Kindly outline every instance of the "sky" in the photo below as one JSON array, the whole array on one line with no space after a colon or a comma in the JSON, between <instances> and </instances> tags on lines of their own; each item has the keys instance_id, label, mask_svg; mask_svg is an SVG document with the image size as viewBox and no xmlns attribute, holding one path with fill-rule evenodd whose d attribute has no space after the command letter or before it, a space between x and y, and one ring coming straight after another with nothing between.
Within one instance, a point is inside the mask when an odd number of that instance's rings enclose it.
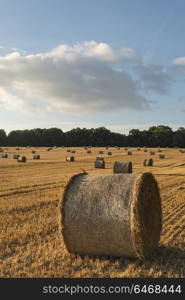
<instances>
[{"instance_id":1,"label":"sky","mask_svg":"<svg viewBox=\"0 0 185 300\"><path fill-rule=\"evenodd\" d=\"M185 38L185 22L184 18L185 0L169 1L165 0L73 0L0 0L0 127L8 131L19 129L44 128L57 127L65 131L78 127L94 128L103 126L115 132L126 133L133 128L146 129L154 125L167 125L175 129L185 125Z\"/></svg>"}]
</instances>

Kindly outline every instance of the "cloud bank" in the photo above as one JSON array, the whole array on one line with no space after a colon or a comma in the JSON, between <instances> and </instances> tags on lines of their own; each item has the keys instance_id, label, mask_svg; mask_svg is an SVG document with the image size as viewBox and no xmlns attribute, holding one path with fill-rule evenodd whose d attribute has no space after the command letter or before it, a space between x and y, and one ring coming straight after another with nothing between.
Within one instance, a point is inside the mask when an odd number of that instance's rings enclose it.
<instances>
[{"instance_id":1,"label":"cloud bank","mask_svg":"<svg viewBox=\"0 0 185 300\"><path fill-rule=\"evenodd\" d=\"M109 44L91 41L77 44L73 46L64 45L60 45L47 53L40 53L29 55L16 51L0 57L0 106L8 110L28 112L32 112L44 110L71 113L92 113L100 111L106 111L123 108L130 109L150 109L152 99L146 97L152 92L159 94L165 94L171 85L171 79L169 75L161 66L149 65L147 66L143 64L142 59L133 49L129 48L113 49ZM131 66L130 70L127 66Z\"/></svg>"}]
</instances>

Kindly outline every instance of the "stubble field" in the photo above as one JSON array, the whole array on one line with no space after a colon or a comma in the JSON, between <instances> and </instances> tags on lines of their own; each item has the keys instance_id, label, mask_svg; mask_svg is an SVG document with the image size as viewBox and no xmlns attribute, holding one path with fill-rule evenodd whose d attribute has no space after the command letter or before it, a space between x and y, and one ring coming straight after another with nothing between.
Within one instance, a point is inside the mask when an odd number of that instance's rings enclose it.
<instances>
[{"instance_id":1,"label":"stubble field","mask_svg":"<svg viewBox=\"0 0 185 300\"><path fill-rule=\"evenodd\" d=\"M185 153L180 153L178 149L162 149L166 159L159 159L159 154L156 149L149 149L145 154L142 148L140 152L135 148L129 149L134 153L130 157L124 149L111 148L107 150L103 148L92 148L92 154L87 154L84 148L70 148L76 150L75 157L75 162L66 162L65 159L68 154L65 148L55 148L48 152L45 148L22 148L18 151L10 147L3 150L10 156L7 160L0 157L0 277L129 277L185 277ZM159 249L149 258L144 261L136 259L108 257L82 257L66 253L61 233L59 229L59 204L62 192L70 176L77 172L84 170L91 174L111 174L113 165L116 160L130 160L133 164L133 173L149 171L155 175L159 185L161 193L163 216L163 227ZM104 156L106 164L106 169L94 169L95 156ZM11 157L15 152L25 155L28 159L27 163L19 163ZM143 160L150 157L154 158L154 167L143 167ZM42 156L40 160L33 160L31 152L34 149ZM98 150L104 150L104 155L98 154ZM156 151L154 155L150 156L149 151ZM113 152L112 156L107 155L108 150Z\"/></svg>"}]
</instances>

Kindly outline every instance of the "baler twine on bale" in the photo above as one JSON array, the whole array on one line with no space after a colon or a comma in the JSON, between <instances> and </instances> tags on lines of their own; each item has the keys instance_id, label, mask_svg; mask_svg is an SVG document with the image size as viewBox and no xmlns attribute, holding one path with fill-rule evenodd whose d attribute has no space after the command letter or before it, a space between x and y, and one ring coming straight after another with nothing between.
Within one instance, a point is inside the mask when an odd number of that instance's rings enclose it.
<instances>
[{"instance_id":1,"label":"baler twine on bale","mask_svg":"<svg viewBox=\"0 0 185 300\"><path fill-rule=\"evenodd\" d=\"M96 255L121 256L145 258L158 246L162 224L161 202L158 185L154 177L151 173L136 174L94 175L90 175L86 173L82 173L73 176L69 181L63 193L61 204L61 224L64 240L67 250L71 253L77 253L83 255Z\"/></svg>"}]
</instances>

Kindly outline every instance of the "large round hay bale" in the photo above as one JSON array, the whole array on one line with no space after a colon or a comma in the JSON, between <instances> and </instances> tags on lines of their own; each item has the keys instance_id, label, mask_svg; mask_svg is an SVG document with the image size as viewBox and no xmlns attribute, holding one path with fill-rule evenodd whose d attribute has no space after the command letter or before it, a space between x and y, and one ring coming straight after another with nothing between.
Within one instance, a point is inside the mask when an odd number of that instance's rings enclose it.
<instances>
[{"instance_id":1,"label":"large round hay bale","mask_svg":"<svg viewBox=\"0 0 185 300\"><path fill-rule=\"evenodd\" d=\"M17 162L19 162L26 163L27 159L25 156L20 156L17 158Z\"/></svg>"},{"instance_id":2,"label":"large round hay bale","mask_svg":"<svg viewBox=\"0 0 185 300\"><path fill-rule=\"evenodd\" d=\"M144 166L153 166L153 159L145 159L143 163Z\"/></svg>"},{"instance_id":3,"label":"large round hay bale","mask_svg":"<svg viewBox=\"0 0 185 300\"><path fill-rule=\"evenodd\" d=\"M70 162L74 162L75 159L74 156L70 156L66 158L66 161Z\"/></svg>"},{"instance_id":4,"label":"large round hay bale","mask_svg":"<svg viewBox=\"0 0 185 300\"><path fill-rule=\"evenodd\" d=\"M99 151L99 154L103 154L103 151Z\"/></svg>"},{"instance_id":5,"label":"large round hay bale","mask_svg":"<svg viewBox=\"0 0 185 300\"><path fill-rule=\"evenodd\" d=\"M65 150L68 152L71 152L71 150L69 149Z\"/></svg>"},{"instance_id":6,"label":"large round hay bale","mask_svg":"<svg viewBox=\"0 0 185 300\"><path fill-rule=\"evenodd\" d=\"M127 146L126 148L125 146L124 150L128 150Z\"/></svg>"},{"instance_id":7,"label":"large round hay bale","mask_svg":"<svg viewBox=\"0 0 185 300\"><path fill-rule=\"evenodd\" d=\"M113 173L132 173L132 162L128 161L124 162L116 161L114 164L113 169Z\"/></svg>"},{"instance_id":8,"label":"large round hay bale","mask_svg":"<svg viewBox=\"0 0 185 300\"><path fill-rule=\"evenodd\" d=\"M127 154L129 155L132 155L132 152L130 151L129 150Z\"/></svg>"},{"instance_id":9,"label":"large round hay bale","mask_svg":"<svg viewBox=\"0 0 185 300\"><path fill-rule=\"evenodd\" d=\"M33 157L33 159L38 160L40 159L40 155L38 154L34 154Z\"/></svg>"},{"instance_id":10,"label":"large round hay bale","mask_svg":"<svg viewBox=\"0 0 185 300\"><path fill-rule=\"evenodd\" d=\"M144 152L147 152L147 149L144 149Z\"/></svg>"},{"instance_id":11,"label":"large round hay bale","mask_svg":"<svg viewBox=\"0 0 185 300\"><path fill-rule=\"evenodd\" d=\"M76 151L75 150L71 150L71 153L76 153Z\"/></svg>"},{"instance_id":12,"label":"large round hay bale","mask_svg":"<svg viewBox=\"0 0 185 300\"><path fill-rule=\"evenodd\" d=\"M95 163L95 168L100 168L104 169L105 167L105 163L104 158L96 158Z\"/></svg>"},{"instance_id":13,"label":"large round hay bale","mask_svg":"<svg viewBox=\"0 0 185 300\"><path fill-rule=\"evenodd\" d=\"M110 157L112 154L112 152L109 151L108 154Z\"/></svg>"},{"instance_id":14,"label":"large round hay bale","mask_svg":"<svg viewBox=\"0 0 185 300\"><path fill-rule=\"evenodd\" d=\"M140 147L137 147L137 151L140 151L141 150Z\"/></svg>"},{"instance_id":15,"label":"large round hay bale","mask_svg":"<svg viewBox=\"0 0 185 300\"><path fill-rule=\"evenodd\" d=\"M99 255L137 257L142 259L150 255L154 249L158 247L162 225L161 202L159 188L154 176L150 173L136 174L115 174L91 175L84 173L73 176L70 180L63 193L61 211L61 228L67 250L71 253L77 253L81 255Z\"/></svg>"},{"instance_id":16,"label":"large round hay bale","mask_svg":"<svg viewBox=\"0 0 185 300\"><path fill-rule=\"evenodd\" d=\"M31 153L34 154L36 153L36 150L32 150Z\"/></svg>"},{"instance_id":17,"label":"large round hay bale","mask_svg":"<svg viewBox=\"0 0 185 300\"><path fill-rule=\"evenodd\" d=\"M2 158L8 158L8 154L7 153L3 153L5 154L2 154Z\"/></svg>"},{"instance_id":18,"label":"large round hay bale","mask_svg":"<svg viewBox=\"0 0 185 300\"><path fill-rule=\"evenodd\" d=\"M87 150L86 152L87 154L91 154L92 153L91 150Z\"/></svg>"},{"instance_id":19,"label":"large round hay bale","mask_svg":"<svg viewBox=\"0 0 185 300\"><path fill-rule=\"evenodd\" d=\"M165 157L165 155L164 154L160 154L159 157L160 159L164 159Z\"/></svg>"},{"instance_id":20,"label":"large round hay bale","mask_svg":"<svg viewBox=\"0 0 185 300\"><path fill-rule=\"evenodd\" d=\"M21 149L18 147L15 149L18 151Z\"/></svg>"}]
</instances>

